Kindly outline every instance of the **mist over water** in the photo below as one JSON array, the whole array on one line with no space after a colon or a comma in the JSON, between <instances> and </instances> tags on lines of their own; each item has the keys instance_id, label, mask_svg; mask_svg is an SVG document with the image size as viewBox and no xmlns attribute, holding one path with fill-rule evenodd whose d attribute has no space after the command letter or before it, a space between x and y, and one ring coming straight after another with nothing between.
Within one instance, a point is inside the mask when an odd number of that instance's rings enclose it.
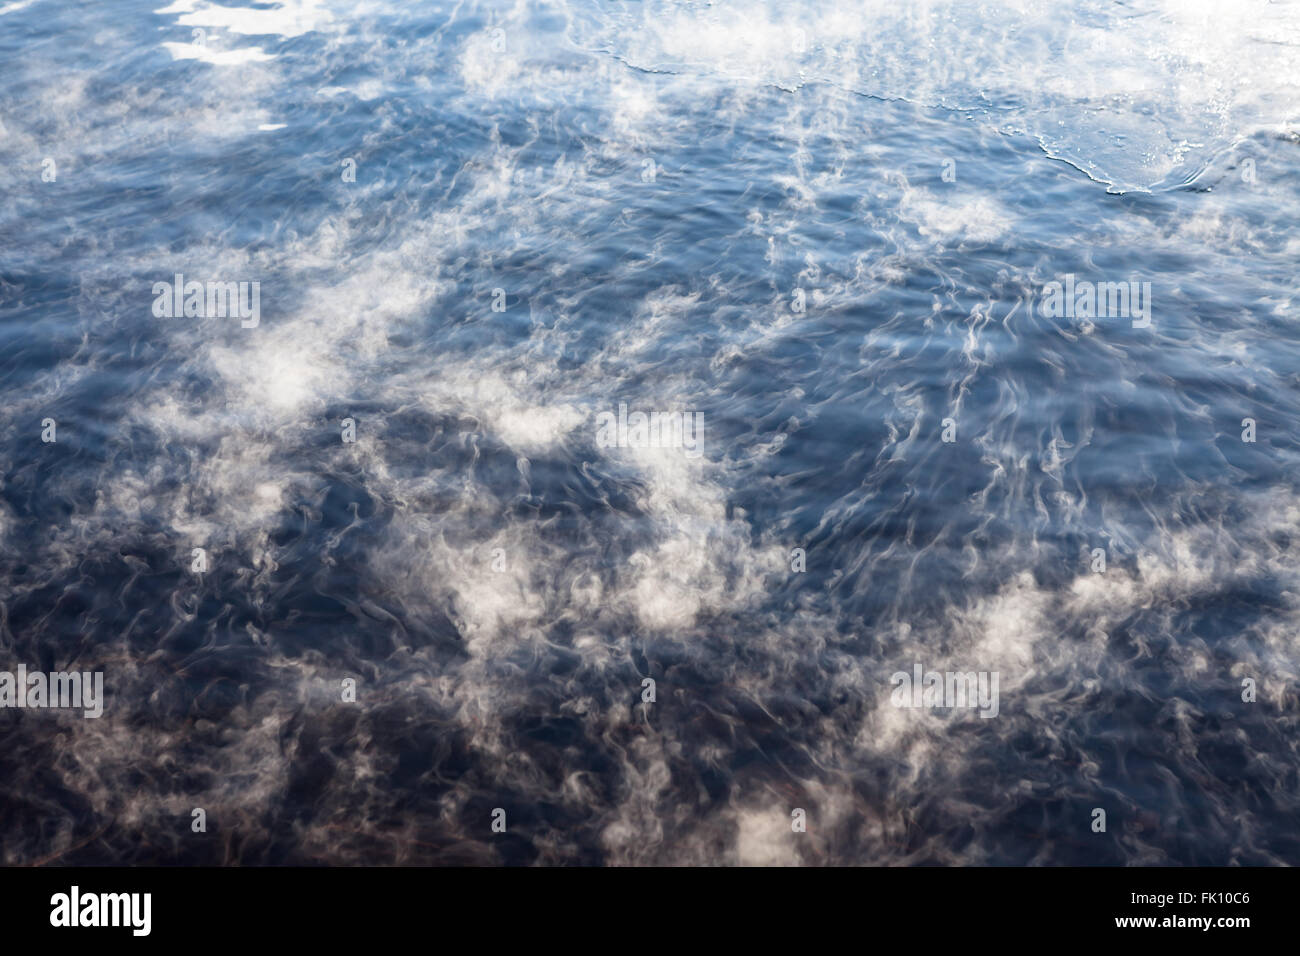
<instances>
[{"instance_id":1,"label":"mist over water","mask_svg":"<svg viewBox=\"0 0 1300 956\"><path fill-rule=\"evenodd\" d=\"M105 713L0 708L0 863L1281 865L1299 864L1300 350L1295 264L1300 260L1300 3L1104 2L402 2L0 2L0 670L103 671ZM998 673L998 711L894 706L891 674L924 671ZM260 322L155 313L156 286L175 279L260 283ZM1045 315L1041 292L1064 280L1151 283L1149 328L1115 315ZM700 415L699 451L601 439L597 423L620 410Z\"/></svg>"}]
</instances>

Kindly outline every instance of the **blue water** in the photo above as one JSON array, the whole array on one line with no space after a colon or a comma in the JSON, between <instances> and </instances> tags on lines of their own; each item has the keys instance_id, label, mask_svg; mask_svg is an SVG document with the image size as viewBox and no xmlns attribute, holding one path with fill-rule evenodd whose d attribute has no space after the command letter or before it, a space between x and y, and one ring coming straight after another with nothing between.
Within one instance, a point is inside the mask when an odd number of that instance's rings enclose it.
<instances>
[{"instance_id":1,"label":"blue water","mask_svg":"<svg viewBox=\"0 0 1300 956\"><path fill-rule=\"evenodd\" d=\"M280 2L0 0L0 667L104 672L106 713L0 709L0 861L13 863L1150 864L1300 864L1297 659L1300 628L1300 296L1300 3L1014 2ZM894 706L891 674L924 670L1000 674L999 713ZM1044 288L1067 280L1150 283L1150 324L1122 315L1046 315ZM603 442L598 419L620 408L702 414L698 451ZM155 283L258 282L258 318L156 315Z\"/></svg>"}]
</instances>

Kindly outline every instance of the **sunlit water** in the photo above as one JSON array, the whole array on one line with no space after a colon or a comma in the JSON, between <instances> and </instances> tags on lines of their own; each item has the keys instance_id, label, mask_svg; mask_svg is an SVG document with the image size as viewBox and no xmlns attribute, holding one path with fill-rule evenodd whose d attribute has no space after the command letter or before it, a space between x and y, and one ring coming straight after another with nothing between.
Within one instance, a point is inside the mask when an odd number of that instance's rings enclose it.
<instances>
[{"instance_id":1,"label":"sunlit water","mask_svg":"<svg viewBox=\"0 0 1300 956\"><path fill-rule=\"evenodd\" d=\"M253 4L0 2L0 667L104 672L105 714L0 709L0 845L3 862L993 864L1300 864L1298 729L1300 318L1300 4L1182 2L401 3L324 1ZM999 712L894 707L890 677L924 670L999 673ZM155 284L185 279L260 283L259 320L155 316ZM1043 287L1066 279L1150 283L1150 319L1044 314ZM698 448L608 447L597 420L628 409L701 413Z\"/></svg>"}]
</instances>

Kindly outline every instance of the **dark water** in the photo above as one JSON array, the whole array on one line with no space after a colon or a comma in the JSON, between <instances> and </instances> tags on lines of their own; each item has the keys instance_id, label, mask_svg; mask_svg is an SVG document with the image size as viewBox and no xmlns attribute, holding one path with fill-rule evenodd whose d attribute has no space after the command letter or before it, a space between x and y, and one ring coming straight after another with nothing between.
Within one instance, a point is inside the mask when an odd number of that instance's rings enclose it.
<instances>
[{"instance_id":1,"label":"dark water","mask_svg":"<svg viewBox=\"0 0 1300 956\"><path fill-rule=\"evenodd\" d=\"M1300 862L1298 743L1300 261L1300 3L656 3L120 2L0 2L0 669L103 672L105 711L0 709L0 858L4 863L1293 864ZM894 706L891 674L924 670L999 674L998 713ZM1125 315L1045 315L1045 286L1076 280L1150 283L1149 324ZM155 315L155 282L258 282L258 318ZM695 447L610 447L598 423L620 407L702 415Z\"/></svg>"}]
</instances>

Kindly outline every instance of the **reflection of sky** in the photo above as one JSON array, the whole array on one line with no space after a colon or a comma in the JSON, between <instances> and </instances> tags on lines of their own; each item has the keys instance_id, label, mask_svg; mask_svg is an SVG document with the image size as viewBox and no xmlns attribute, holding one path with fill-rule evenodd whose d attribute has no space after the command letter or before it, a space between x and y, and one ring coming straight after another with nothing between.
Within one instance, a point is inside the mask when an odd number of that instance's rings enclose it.
<instances>
[{"instance_id":1,"label":"reflection of sky","mask_svg":"<svg viewBox=\"0 0 1300 956\"><path fill-rule=\"evenodd\" d=\"M640 69L697 73L773 83L791 90L811 82L829 82L857 92L973 111L997 127L1038 137L1045 149L1103 181L1128 189L1191 179L1212 157L1257 124L1277 124L1292 118L1300 72L1300 8L1294 3L1221 4L1210 0L1154 0L1121 6L1088 2L920 3L881 2L696 4L664 1L558 5L571 42L582 48L605 51ZM190 41L163 40L170 55L229 67L273 58L262 38L292 39L313 32L344 37L380 5L341 6L322 0L293 0L257 8L179 0L155 12L197 32ZM537 77L511 75L520 62L512 55L495 55L492 35L465 37L459 62L467 80L496 95ZM493 22L510 24L510 6L486 4L482 10ZM530 41L516 29L511 54ZM0 14L27 6L18 2L0 9Z\"/></svg>"}]
</instances>

